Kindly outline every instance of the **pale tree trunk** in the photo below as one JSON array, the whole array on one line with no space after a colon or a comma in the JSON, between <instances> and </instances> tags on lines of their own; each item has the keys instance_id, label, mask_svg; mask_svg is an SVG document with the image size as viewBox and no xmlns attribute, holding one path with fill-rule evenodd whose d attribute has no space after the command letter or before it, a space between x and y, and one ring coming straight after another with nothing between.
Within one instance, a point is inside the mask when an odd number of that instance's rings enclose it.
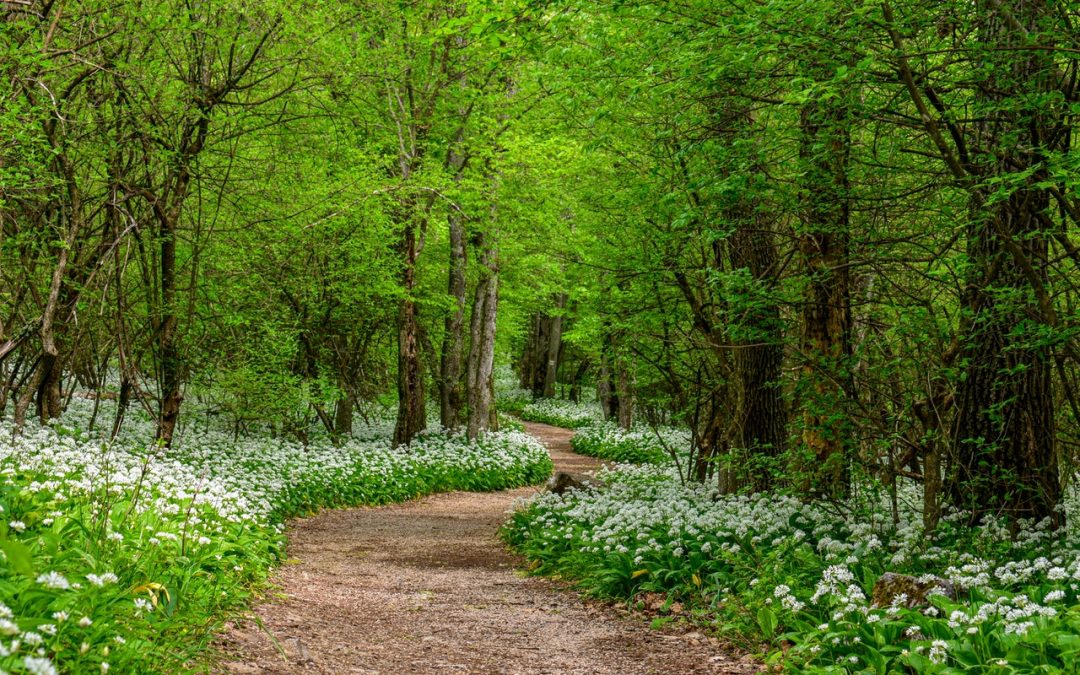
<instances>
[{"instance_id":1,"label":"pale tree trunk","mask_svg":"<svg viewBox=\"0 0 1080 675\"><path fill-rule=\"evenodd\" d=\"M69 213L66 220L67 232L57 258L40 324L41 354L33 373L16 403L14 414L15 427L21 429L25 423L26 412L36 394L39 402L38 412L43 422L60 414L59 378L55 371L59 370L59 348L57 344L55 324L60 304L61 289L68 270L70 253L74 248L81 224L81 194L72 181L74 172L65 155L59 158L65 175L69 177Z\"/></svg>"},{"instance_id":2,"label":"pale tree trunk","mask_svg":"<svg viewBox=\"0 0 1080 675\"><path fill-rule=\"evenodd\" d=\"M497 319L498 291L498 278L497 251L493 245L482 249L481 263L485 269L484 275L478 283L476 288L470 329L471 343L468 364L467 386L469 405L467 432L469 439L475 439L479 433L493 427L492 420L495 416L493 391L495 343Z\"/></svg>"}]
</instances>

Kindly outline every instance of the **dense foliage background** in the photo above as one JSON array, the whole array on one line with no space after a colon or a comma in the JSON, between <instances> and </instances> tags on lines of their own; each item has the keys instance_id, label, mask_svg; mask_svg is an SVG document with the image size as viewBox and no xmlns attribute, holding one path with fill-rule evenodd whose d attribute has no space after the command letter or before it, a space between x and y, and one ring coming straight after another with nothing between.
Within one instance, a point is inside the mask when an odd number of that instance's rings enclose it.
<instances>
[{"instance_id":1,"label":"dense foliage background","mask_svg":"<svg viewBox=\"0 0 1080 675\"><path fill-rule=\"evenodd\" d=\"M432 425L476 439L499 427L498 407L568 426L609 421L579 438L578 448L612 458L677 464L679 478L729 495L776 494L856 519L867 503L883 504L888 527L916 523L929 538L943 526L997 523L1013 538L1033 527L1066 542L1078 432L1077 288L1080 156L1070 147L1078 106L1079 5L1047 0L795 0L449 1L284 3L277 0L6 0L0 7L0 409L10 420L13 449L75 407L88 413L68 427L106 439L126 438L138 424L142 442L176 459L209 421L221 432L346 449L378 409L394 411L388 445L407 446ZM547 400L593 401L591 410Z\"/></svg>"}]
</instances>

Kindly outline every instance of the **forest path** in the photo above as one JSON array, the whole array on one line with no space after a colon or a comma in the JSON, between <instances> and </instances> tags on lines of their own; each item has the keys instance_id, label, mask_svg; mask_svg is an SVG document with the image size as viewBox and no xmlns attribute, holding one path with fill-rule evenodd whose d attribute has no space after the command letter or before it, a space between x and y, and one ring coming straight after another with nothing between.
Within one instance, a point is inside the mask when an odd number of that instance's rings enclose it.
<instances>
[{"instance_id":1,"label":"forest path","mask_svg":"<svg viewBox=\"0 0 1080 675\"><path fill-rule=\"evenodd\" d=\"M751 660L727 653L699 633L680 635L651 630L642 619L622 617L608 605L586 602L558 582L515 574L516 559L496 537L515 499L536 493L536 487L492 493L451 492L391 506L335 510L289 523L289 562L274 577L280 592L254 610L266 631L250 620L230 628L221 639L223 673L566 673L626 675L653 673L750 673L758 670ZM525 429L547 445L557 470L580 472L595 470L601 463L569 451L573 431L528 422Z\"/></svg>"}]
</instances>

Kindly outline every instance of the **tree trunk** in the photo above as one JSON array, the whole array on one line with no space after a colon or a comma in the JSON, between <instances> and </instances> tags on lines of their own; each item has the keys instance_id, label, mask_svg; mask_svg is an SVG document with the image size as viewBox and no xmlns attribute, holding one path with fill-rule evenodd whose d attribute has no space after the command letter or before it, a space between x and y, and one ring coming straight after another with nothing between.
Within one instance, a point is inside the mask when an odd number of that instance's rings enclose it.
<instances>
[{"instance_id":1,"label":"tree trunk","mask_svg":"<svg viewBox=\"0 0 1080 675\"><path fill-rule=\"evenodd\" d=\"M957 391L957 412L951 438L953 461L947 487L949 500L956 506L970 510L973 523L988 514L1039 520L1048 517L1055 526L1063 525L1064 515L1055 509L1063 497L1058 465L1050 347L1034 316L1043 328L1056 325L1057 317L1048 293L1048 236L1038 218L1049 210L1050 200L1045 186L1051 183L1044 159L1060 149L1046 145L1068 138L1053 107L1039 102L1054 85L1055 61L1047 49L1015 52L1030 43L1025 34L1038 35L1052 11L1046 0L980 1L979 39L992 64L977 86L977 98L987 112L975 127L976 167L985 175L973 192L967 246L968 276L964 302L967 315L961 342L962 362L966 364ZM1027 174L1006 199L991 198L993 178ZM1023 27L1022 31L1011 25L1006 15Z\"/></svg>"},{"instance_id":2,"label":"tree trunk","mask_svg":"<svg viewBox=\"0 0 1080 675\"><path fill-rule=\"evenodd\" d=\"M162 226L160 250L161 316L157 338L160 363L160 387L161 395L156 439L166 446L170 446L174 435L182 400L181 389L181 368L177 337L178 319L176 309L176 221L170 217Z\"/></svg>"},{"instance_id":3,"label":"tree trunk","mask_svg":"<svg viewBox=\"0 0 1080 675\"><path fill-rule=\"evenodd\" d=\"M798 248L807 280L806 294L801 309L801 355L800 392L803 411L803 442L806 454L797 479L803 493L814 496L839 497L847 491L850 430L844 414L850 355L850 286L848 266L849 220L847 162L850 150L850 133L845 105L833 99L816 98L805 104L801 112L801 140L800 155L803 165L803 222L798 238Z\"/></svg>"},{"instance_id":4,"label":"tree trunk","mask_svg":"<svg viewBox=\"0 0 1080 675\"><path fill-rule=\"evenodd\" d=\"M334 434L339 438L343 438L351 435L353 427L353 402L351 397L343 393L337 400L335 404L334 425Z\"/></svg>"},{"instance_id":5,"label":"tree trunk","mask_svg":"<svg viewBox=\"0 0 1080 675\"><path fill-rule=\"evenodd\" d=\"M134 383L122 366L120 391L119 393L116 414L110 435L110 440L115 439L119 433L121 429L130 403L130 399Z\"/></svg>"},{"instance_id":6,"label":"tree trunk","mask_svg":"<svg viewBox=\"0 0 1080 675\"><path fill-rule=\"evenodd\" d=\"M535 312L531 317L529 329L519 362L520 376L519 384L522 389L533 390L536 382L535 372L536 368L535 359L537 348L536 344L540 328L540 312Z\"/></svg>"},{"instance_id":7,"label":"tree trunk","mask_svg":"<svg viewBox=\"0 0 1080 675\"><path fill-rule=\"evenodd\" d=\"M467 386L469 405L467 432L469 439L475 439L480 432L492 428L493 409L494 352L497 320L498 286L497 250L493 247L485 247L482 252L481 263L485 269L484 275L478 283L476 289L470 330L471 342L468 364Z\"/></svg>"},{"instance_id":8,"label":"tree trunk","mask_svg":"<svg viewBox=\"0 0 1080 675\"><path fill-rule=\"evenodd\" d=\"M416 303L414 297L416 285L416 271L418 252L415 224L406 221L400 244L400 251L402 258L402 286L404 294L400 304L398 320L398 414L393 439L394 447L409 444L417 434L426 428L426 417L422 359Z\"/></svg>"},{"instance_id":9,"label":"tree trunk","mask_svg":"<svg viewBox=\"0 0 1080 675\"><path fill-rule=\"evenodd\" d=\"M466 308L466 249L464 220L460 214L453 212L449 217L450 256L448 290L455 304L454 310L445 318L440 369L440 418L443 428L456 429L461 422L464 393L462 389L462 365L464 354L464 320Z\"/></svg>"},{"instance_id":10,"label":"tree trunk","mask_svg":"<svg viewBox=\"0 0 1080 675\"><path fill-rule=\"evenodd\" d=\"M573 403L580 403L582 385L586 374L590 365L588 359L583 358L579 363L571 382L569 398Z\"/></svg>"},{"instance_id":11,"label":"tree trunk","mask_svg":"<svg viewBox=\"0 0 1080 675\"><path fill-rule=\"evenodd\" d=\"M557 296L555 307L560 312L549 319L550 324L546 349L546 360L544 368L543 396L547 398L555 397L561 342L563 317L561 311L565 306L567 299L567 295L563 293Z\"/></svg>"},{"instance_id":12,"label":"tree trunk","mask_svg":"<svg viewBox=\"0 0 1080 675\"><path fill-rule=\"evenodd\" d=\"M774 302L754 300L743 315L733 355L738 401L736 416L737 436L734 440L748 459L745 476L757 491L772 488L772 465L785 449L787 415L782 389L783 329L778 306ZM777 253L772 234L761 220L751 215L752 220L732 233L730 245L731 266L735 270L746 269L765 294L777 276Z\"/></svg>"},{"instance_id":13,"label":"tree trunk","mask_svg":"<svg viewBox=\"0 0 1080 675\"><path fill-rule=\"evenodd\" d=\"M63 174L68 180L69 212L66 219L66 237L57 254L57 262L52 275L48 294L40 322L41 354L33 374L16 403L13 420L17 429L24 426L26 412L35 393L39 403L37 412L43 422L60 414L59 375L53 372L58 369L59 351L56 334L56 324L61 304L61 292L68 269L69 260L80 230L82 210L81 194L73 181L74 171L65 154L58 157ZM61 223L65 219L61 209Z\"/></svg>"},{"instance_id":14,"label":"tree trunk","mask_svg":"<svg viewBox=\"0 0 1080 675\"><path fill-rule=\"evenodd\" d=\"M615 362L615 370L616 374L615 383L617 394L617 421L620 427L626 430L630 430L633 422L633 414L635 405L634 376L629 364L625 357L618 357Z\"/></svg>"}]
</instances>

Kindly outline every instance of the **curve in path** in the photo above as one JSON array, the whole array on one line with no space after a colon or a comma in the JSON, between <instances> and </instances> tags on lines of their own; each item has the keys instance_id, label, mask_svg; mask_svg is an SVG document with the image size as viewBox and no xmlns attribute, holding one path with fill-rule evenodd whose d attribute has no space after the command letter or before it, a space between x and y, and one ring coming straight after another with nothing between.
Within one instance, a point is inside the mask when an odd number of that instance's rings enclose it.
<instances>
[{"instance_id":1,"label":"curve in path","mask_svg":"<svg viewBox=\"0 0 1080 675\"><path fill-rule=\"evenodd\" d=\"M587 603L556 582L515 573L516 559L496 537L515 499L535 493L535 487L494 493L448 493L390 506L336 510L290 523L289 560L274 578L281 594L254 610L263 629L251 620L231 627L220 641L228 662L221 665L224 673L551 673L641 674L652 673L749 673L757 670L750 660L726 653L700 634L672 635L651 630L639 619L621 617L604 605ZM526 429L546 444L558 470L581 472L597 469L598 461L570 452L571 430L526 422Z\"/></svg>"}]
</instances>

